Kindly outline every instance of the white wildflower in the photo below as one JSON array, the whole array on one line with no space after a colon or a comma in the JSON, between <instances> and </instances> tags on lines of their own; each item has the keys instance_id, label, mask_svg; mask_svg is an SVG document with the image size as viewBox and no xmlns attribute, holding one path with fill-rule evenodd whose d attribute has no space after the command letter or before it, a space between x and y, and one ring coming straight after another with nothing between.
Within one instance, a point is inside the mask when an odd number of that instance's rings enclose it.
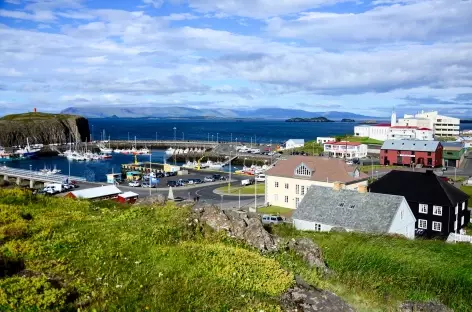
<instances>
[{"instance_id":1,"label":"white wildflower","mask_svg":"<svg viewBox=\"0 0 472 312\"><path fill-rule=\"evenodd\" d=\"M139 263L140 265L141 261L135 261L134 263L138 265Z\"/></svg>"},{"instance_id":2,"label":"white wildflower","mask_svg":"<svg viewBox=\"0 0 472 312\"><path fill-rule=\"evenodd\" d=\"M122 288L124 286L119 284L115 286L117 287L115 288Z\"/></svg>"}]
</instances>

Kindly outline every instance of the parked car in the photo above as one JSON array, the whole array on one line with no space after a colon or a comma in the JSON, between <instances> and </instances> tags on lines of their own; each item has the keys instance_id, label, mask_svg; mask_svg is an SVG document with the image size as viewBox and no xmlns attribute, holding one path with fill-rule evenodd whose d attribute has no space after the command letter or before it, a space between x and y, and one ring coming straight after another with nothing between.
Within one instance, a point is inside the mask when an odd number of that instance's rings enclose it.
<instances>
[{"instance_id":1,"label":"parked car","mask_svg":"<svg viewBox=\"0 0 472 312\"><path fill-rule=\"evenodd\" d=\"M179 186L184 186L190 183L189 182L188 180L179 179L177 182L179 184L181 185Z\"/></svg>"},{"instance_id":2,"label":"parked car","mask_svg":"<svg viewBox=\"0 0 472 312\"><path fill-rule=\"evenodd\" d=\"M347 161L346 160L346 164L348 165L352 165L355 163L351 160Z\"/></svg>"},{"instance_id":3,"label":"parked car","mask_svg":"<svg viewBox=\"0 0 472 312\"><path fill-rule=\"evenodd\" d=\"M242 186L252 185L253 184L255 180L253 179L244 179L246 180L242 180L241 183Z\"/></svg>"},{"instance_id":4,"label":"parked car","mask_svg":"<svg viewBox=\"0 0 472 312\"><path fill-rule=\"evenodd\" d=\"M221 176L220 174L214 174L213 177L215 181L220 180Z\"/></svg>"},{"instance_id":5,"label":"parked car","mask_svg":"<svg viewBox=\"0 0 472 312\"><path fill-rule=\"evenodd\" d=\"M265 182L266 179L265 174L259 174L255 179L255 181L260 182Z\"/></svg>"},{"instance_id":6,"label":"parked car","mask_svg":"<svg viewBox=\"0 0 472 312\"><path fill-rule=\"evenodd\" d=\"M262 223L265 224L280 224L284 222L284 220L281 216L271 215L262 215Z\"/></svg>"},{"instance_id":7,"label":"parked car","mask_svg":"<svg viewBox=\"0 0 472 312\"><path fill-rule=\"evenodd\" d=\"M133 182L129 182L128 185L131 187L137 187L141 186L141 183L138 181L131 181Z\"/></svg>"},{"instance_id":8,"label":"parked car","mask_svg":"<svg viewBox=\"0 0 472 312\"><path fill-rule=\"evenodd\" d=\"M200 184L204 182L200 179L193 179L193 183L196 184Z\"/></svg>"},{"instance_id":9,"label":"parked car","mask_svg":"<svg viewBox=\"0 0 472 312\"><path fill-rule=\"evenodd\" d=\"M214 182L215 181L214 177L210 176L208 176L204 178L204 182Z\"/></svg>"},{"instance_id":10,"label":"parked car","mask_svg":"<svg viewBox=\"0 0 472 312\"><path fill-rule=\"evenodd\" d=\"M176 187L178 186L176 181L167 181L167 186L172 187Z\"/></svg>"},{"instance_id":11,"label":"parked car","mask_svg":"<svg viewBox=\"0 0 472 312\"><path fill-rule=\"evenodd\" d=\"M148 182L144 182L142 185L143 188L149 188L150 186L150 184Z\"/></svg>"}]
</instances>

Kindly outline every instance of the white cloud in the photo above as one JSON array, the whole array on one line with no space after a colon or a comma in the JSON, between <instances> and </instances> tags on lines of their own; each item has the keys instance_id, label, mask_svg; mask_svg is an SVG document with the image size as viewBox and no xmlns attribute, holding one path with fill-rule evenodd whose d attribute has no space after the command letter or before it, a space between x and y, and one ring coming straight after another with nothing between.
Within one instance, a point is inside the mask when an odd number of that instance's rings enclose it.
<instances>
[{"instance_id":1,"label":"white cloud","mask_svg":"<svg viewBox=\"0 0 472 312\"><path fill-rule=\"evenodd\" d=\"M95 19L95 15L84 12L74 11L68 11L66 12L58 12L57 15L62 17L71 19L90 20Z\"/></svg>"},{"instance_id":2,"label":"white cloud","mask_svg":"<svg viewBox=\"0 0 472 312\"><path fill-rule=\"evenodd\" d=\"M55 16L53 15L51 11L37 11L32 14L21 11L0 10L0 16L11 18L29 20L39 22L44 22L51 21L55 20Z\"/></svg>"},{"instance_id":3,"label":"white cloud","mask_svg":"<svg viewBox=\"0 0 472 312\"><path fill-rule=\"evenodd\" d=\"M328 13L308 12L295 19L287 20L276 17L267 21L267 32L280 37L304 39L308 42L334 46L341 43L346 43L360 45L371 43L375 45L382 43L394 44L403 41L416 41L420 42L440 39L450 41L456 41L461 38L472 38L470 19L472 15L472 3L459 0L435 0L437 1L417 2L407 5L399 5L376 7L368 11L355 14L351 13Z\"/></svg>"},{"instance_id":4,"label":"white cloud","mask_svg":"<svg viewBox=\"0 0 472 312\"><path fill-rule=\"evenodd\" d=\"M334 5L338 3L349 2L355 2L358 0L281 0L277 1L269 0L220 0L216 1L212 0L188 0L190 7L191 7L200 12L220 12L233 15L256 18L264 18L295 13L305 10Z\"/></svg>"},{"instance_id":5,"label":"white cloud","mask_svg":"<svg viewBox=\"0 0 472 312\"><path fill-rule=\"evenodd\" d=\"M149 5L154 7L155 8L160 8L162 5L164 1L162 0L142 0L142 1L145 5Z\"/></svg>"},{"instance_id":6,"label":"white cloud","mask_svg":"<svg viewBox=\"0 0 472 312\"><path fill-rule=\"evenodd\" d=\"M3 0L7 3L13 4L17 5L21 3L20 0Z\"/></svg>"},{"instance_id":7,"label":"white cloud","mask_svg":"<svg viewBox=\"0 0 472 312\"><path fill-rule=\"evenodd\" d=\"M188 13L174 13L167 16L164 16L163 19L172 21L189 20L193 19L197 19L198 17L192 14Z\"/></svg>"}]
</instances>

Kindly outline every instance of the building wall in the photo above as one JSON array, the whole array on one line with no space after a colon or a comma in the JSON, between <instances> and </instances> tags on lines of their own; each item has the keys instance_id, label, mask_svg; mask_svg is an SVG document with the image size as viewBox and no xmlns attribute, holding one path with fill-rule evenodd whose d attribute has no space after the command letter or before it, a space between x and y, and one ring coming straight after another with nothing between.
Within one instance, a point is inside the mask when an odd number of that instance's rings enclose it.
<instances>
[{"instance_id":1,"label":"building wall","mask_svg":"<svg viewBox=\"0 0 472 312\"><path fill-rule=\"evenodd\" d=\"M316 222L308 221L297 219L293 219L293 223L294 227L298 230L307 231L317 231L316 226L315 228ZM318 223L321 227L320 231L324 232L332 230L332 226L320 223Z\"/></svg>"},{"instance_id":2,"label":"building wall","mask_svg":"<svg viewBox=\"0 0 472 312\"><path fill-rule=\"evenodd\" d=\"M327 142L335 141L335 138L333 137L317 137L316 142L319 144L323 144Z\"/></svg>"},{"instance_id":3,"label":"building wall","mask_svg":"<svg viewBox=\"0 0 472 312\"><path fill-rule=\"evenodd\" d=\"M398 128L391 128L387 138L390 140L415 139L416 140L434 140L433 130L406 129Z\"/></svg>"},{"instance_id":4,"label":"building wall","mask_svg":"<svg viewBox=\"0 0 472 312\"><path fill-rule=\"evenodd\" d=\"M380 165L410 165L414 158L414 164L422 164L426 167L437 167L442 165L442 155L439 151L435 152L431 152L430 155L426 152L416 152L412 155L412 151L383 150L381 150L380 157ZM398 155L402 155L400 161L398 161ZM429 165L428 159L431 159L431 165Z\"/></svg>"},{"instance_id":5,"label":"building wall","mask_svg":"<svg viewBox=\"0 0 472 312\"><path fill-rule=\"evenodd\" d=\"M286 142L286 147L284 148L289 149L295 148L302 147L305 145L303 144L301 144L295 143L290 140Z\"/></svg>"},{"instance_id":6,"label":"building wall","mask_svg":"<svg viewBox=\"0 0 472 312\"><path fill-rule=\"evenodd\" d=\"M414 239L415 235L415 229L416 219L408 204L405 199L401 204L393 220L388 233L402 235L410 239Z\"/></svg>"},{"instance_id":7,"label":"building wall","mask_svg":"<svg viewBox=\"0 0 472 312\"><path fill-rule=\"evenodd\" d=\"M428 210L426 214L419 212L419 202L408 202L416 218L415 228L419 229L419 220L427 220L427 229L424 230L427 237L444 236L448 236L452 232L460 232L470 221L470 211L467 209L468 201L459 204L457 208L457 216L456 213L456 207L443 207L442 216L433 215L433 204L428 204ZM441 231L433 231L433 222L441 222ZM458 222L458 228L455 227L457 220ZM426 204L425 202L420 204Z\"/></svg>"},{"instance_id":8,"label":"building wall","mask_svg":"<svg viewBox=\"0 0 472 312\"><path fill-rule=\"evenodd\" d=\"M265 203L268 203L274 206L286 207L287 208L296 209L296 203L301 201L307 192L309 186L315 185L325 187L333 187L335 181L330 181L326 182L286 177L266 176L265 199ZM345 188L355 190L360 185L367 185L367 180L345 185ZM288 202L284 199L287 195ZM284 186L288 183L288 189ZM275 186L277 181L278 183L278 187ZM298 192L297 191L297 185L299 185ZM302 186L304 191L302 195Z\"/></svg>"}]
</instances>

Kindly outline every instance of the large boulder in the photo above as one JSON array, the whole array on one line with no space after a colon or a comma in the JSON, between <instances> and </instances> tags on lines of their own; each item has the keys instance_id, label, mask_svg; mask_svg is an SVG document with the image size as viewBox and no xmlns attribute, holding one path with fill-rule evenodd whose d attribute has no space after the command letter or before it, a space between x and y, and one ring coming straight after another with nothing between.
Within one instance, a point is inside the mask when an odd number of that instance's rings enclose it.
<instances>
[{"instance_id":1,"label":"large boulder","mask_svg":"<svg viewBox=\"0 0 472 312\"><path fill-rule=\"evenodd\" d=\"M440 303L430 302L420 302L406 301L408 302L403 302L399 307L399 312L452 312L453 310L444 305Z\"/></svg>"},{"instance_id":2,"label":"large boulder","mask_svg":"<svg viewBox=\"0 0 472 312\"><path fill-rule=\"evenodd\" d=\"M283 294L281 300L281 304L285 311L290 312L354 312L355 310L339 297L333 293L325 290L321 290L310 285L309 285L300 278L296 277L296 285Z\"/></svg>"},{"instance_id":3,"label":"large boulder","mask_svg":"<svg viewBox=\"0 0 472 312\"><path fill-rule=\"evenodd\" d=\"M326 266L321 248L309 238L293 238L287 243L287 247L303 258L310 268L316 267L321 273L326 274L330 274L330 271L327 266Z\"/></svg>"},{"instance_id":4,"label":"large boulder","mask_svg":"<svg viewBox=\"0 0 472 312\"><path fill-rule=\"evenodd\" d=\"M216 207L212 206L194 208L194 212L197 214L196 218L216 231L225 231L232 237L243 240L247 243L263 252L274 251L278 251L277 241L272 235L265 230L259 216L256 214L232 210L223 211Z\"/></svg>"},{"instance_id":5,"label":"large boulder","mask_svg":"<svg viewBox=\"0 0 472 312\"><path fill-rule=\"evenodd\" d=\"M165 195L160 194L153 196L145 197L138 199L138 200L137 204L142 205L143 205L164 204L166 201Z\"/></svg>"}]
</instances>

